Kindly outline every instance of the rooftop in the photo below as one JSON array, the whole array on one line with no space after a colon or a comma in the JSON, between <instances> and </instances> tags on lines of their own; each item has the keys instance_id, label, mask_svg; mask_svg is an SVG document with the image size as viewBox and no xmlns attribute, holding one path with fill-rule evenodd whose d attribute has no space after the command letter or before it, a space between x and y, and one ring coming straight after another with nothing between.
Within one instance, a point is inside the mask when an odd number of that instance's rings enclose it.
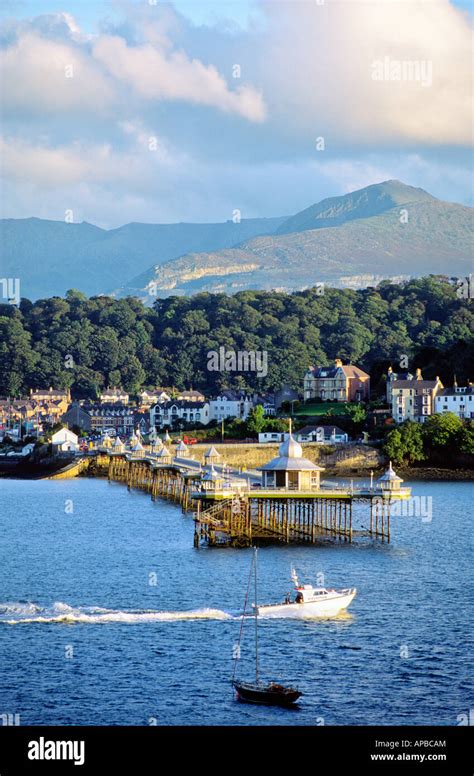
<instances>
[{"instance_id":1,"label":"rooftop","mask_svg":"<svg viewBox=\"0 0 474 776\"><path fill-rule=\"evenodd\" d=\"M437 379L431 380L418 379L416 380L397 380L393 381L392 386L392 391L397 388L401 389L405 389L407 388L415 390L424 389L432 389L441 384L438 377Z\"/></svg>"},{"instance_id":2,"label":"rooftop","mask_svg":"<svg viewBox=\"0 0 474 776\"><path fill-rule=\"evenodd\" d=\"M339 427L332 425L321 425L311 424L305 426L295 433L298 435L308 435L312 433L317 431L322 430L325 436L333 434L333 433L337 435L346 433Z\"/></svg>"},{"instance_id":3,"label":"rooftop","mask_svg":"<svg viewBox=\"0 0 474 776\"><path fill-rule=\"evenodd\" d=\"M321 471L324 469L303 456L303 451L302 447L295 439L291 433L286 440L279 446L279 455L271 460L266 464L258 468L262 471L274 471L278 470L283 471Z\"/></svg>"}]
</instances>

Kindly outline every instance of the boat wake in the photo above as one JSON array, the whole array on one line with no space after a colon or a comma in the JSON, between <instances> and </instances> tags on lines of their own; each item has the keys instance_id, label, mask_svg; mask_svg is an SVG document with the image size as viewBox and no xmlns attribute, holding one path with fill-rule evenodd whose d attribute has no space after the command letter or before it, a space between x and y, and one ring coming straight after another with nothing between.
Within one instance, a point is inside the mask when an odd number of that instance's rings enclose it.
<instances>
[{"instance_id":1,"label":"boat wake","mask_svg":"<svg viewBox=\"0 0 474 776\"><path fill-rule=\"evenodd\" d=\"M11 625L33 623L80 623L91 624L114 623L137 624L167 621L204 620L217 620L232 619L232 615L217 609L205 608L188 611L123 610L114 610L98 607L73 607L65 603L59 602L54 603L52 607L43 607L31 602L16 602L14 603L0 603L0 624Z\"/></svg>"}]
</instances>

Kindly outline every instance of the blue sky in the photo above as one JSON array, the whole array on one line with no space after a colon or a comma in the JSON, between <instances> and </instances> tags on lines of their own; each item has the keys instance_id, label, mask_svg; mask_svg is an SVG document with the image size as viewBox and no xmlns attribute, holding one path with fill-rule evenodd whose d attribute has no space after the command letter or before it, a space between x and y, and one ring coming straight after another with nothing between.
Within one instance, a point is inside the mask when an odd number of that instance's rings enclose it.
<instances>
[{"instance_id":1,"label":"blue sky","mask_svg":"<svg viewBox=\"0 0 474 776\"><path fill-rule=\"evenodd\" d=\"M90 32L94 31L99 20L105 15L114 14L114 8L119 5L107 0L79 0L75 2L64 3L45 0L3 0L3 6L0 10L0 15L4 17L14 15L19 18L61 11L67 9L75 16L82 27ZM246 27L249 21L249 16L258 12L258 3L254 0L176 0L172 4L181 13L198 25L205 24L211 24L217 19L228 18L242 26ZM453 0L453 5L463 10L473 12L473 0ZM133 0L138 6L143 0Z\"/></svg>"},{"instance_id":2,"label":"blue sky","mask_svg":"<svg viewBox=\"0 0 474 776\"><path fill-rule=\"evenodd\" d=\"M50 2L46 0L4 0L1 12L2 16L14 15L20 18L61 11L66 9L75 16L82 27L90 32L94 30L99 20L105 15L113 14L118 5L112 2L91 0L81 0L64 4L60 2ZM211 23L217 17L227 17L243 25L247 24L249 12L255 12L256 4L251 0L178 0L172 4L181 13L197 24ZM136 0L135 5L139 4L142 0Z\"/></svg>"},{"instance_id":3,"label":"blue sky","mask_svg":"<svg viewBox=\"0 0 474 776\"><path fill-rule=\"evenodd\" d=\"M426 189L441 198L472 205L470 36L472 5L464 0L350 0L346 2L306 0L177 0L173 3L121 0L107 2L56 0L3 0L0 12L4 81L2 100L2 159L4 183L1 216L61 219L71 210L75 221L86 220L109 228L131 221L165 222L226 220L238 209L244 218L294 213L318 200L393 177Z\"/></svg>"}]
</instances>

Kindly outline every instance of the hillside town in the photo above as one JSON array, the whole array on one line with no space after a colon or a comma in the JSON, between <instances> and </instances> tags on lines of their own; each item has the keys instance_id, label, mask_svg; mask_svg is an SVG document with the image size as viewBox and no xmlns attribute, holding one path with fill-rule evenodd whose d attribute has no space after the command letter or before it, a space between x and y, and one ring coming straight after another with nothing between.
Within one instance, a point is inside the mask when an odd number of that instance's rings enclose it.
<instances>
[{"instance_id":1,"label":"hillside town","mask_svg":"<svg viewBox=\"0 0 474 776\"><path fill-rule=\"evenodd\" d=\"M51 437L60 450L80 449L79 439L96 440L106 437L127 440L139 434L146 435L169 431L192 438L187 432L214 431L218 442L234 435L236 422L245 431L245 439L256 438L261 444L280 442L285 438L286 418L294 418L296 439L300 442L313 442L329 445L345 445L355 441L366 443L377 436L377 432L397 427L408 421L422 424L433 415L453 414L461 421L474 420L474 384L444 386L439 379L424 379L421 370L397 372L390 366L385 377L385 395L375 395L371 390L370 376L356 365L344 364L338 357L332 365L311 366L302 377L300 392L285 385L273 393L261 394L231 390L225 390L212 397L192 388L181 390L171 387L146 388L134 396L116 385L101 391L95 401L71 395L68 389L32 388L28 396L17 399L6 397L0 399L0 441L16 443ZM343 420L351 416L361 421L356 441ZM257 412L261 422L249 428L249 420ZM61 429L67 429L73 435L66 439Z\"/></svg>"}]
</instances>

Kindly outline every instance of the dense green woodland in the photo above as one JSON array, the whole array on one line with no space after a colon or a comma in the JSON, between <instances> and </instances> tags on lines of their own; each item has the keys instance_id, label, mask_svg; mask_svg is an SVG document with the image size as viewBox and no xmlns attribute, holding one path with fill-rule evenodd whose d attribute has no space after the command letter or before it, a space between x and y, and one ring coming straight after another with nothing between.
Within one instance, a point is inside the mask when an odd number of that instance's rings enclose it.
<instances>
[{"instance_id":1,"label":"dense green woodland","mask_svg":"<svg viewBox=\"0 0 474 776\"><path fill-rule=\"evenodd\" d=\"M373 390L384 392L383 377L390 362L396 370L403 355L408 356L408 368L422 367L425 378L439 375L446 386L451 384L455 373L460 384L474 377L474 320L472 300L458 298L455 287L439 278L428 277L397 286L384 281L379 287L356 291L326 288L323 296L315 288L291 294L273 292L247 291L232 295L200 293L190 298L174 297L157 300L151 309L132 297L118 301L104 296L88 298L76 290L68 292L65 298L54 297L35 302L23 299L19 308L6 304L0 305L0 395L20 396L31 387L71 387L73 395L94 397L103 386L120 385L130 392L157 385L199 388L210 394L226 386L264 391L278 388L285 383L300 389L307 365L331 363L337 356L371 373ZM207 352L223 347L237 351L268 351L268 376L260 379L255 372L240 373L207 371Z\"/></svg>"}]
</instances>

